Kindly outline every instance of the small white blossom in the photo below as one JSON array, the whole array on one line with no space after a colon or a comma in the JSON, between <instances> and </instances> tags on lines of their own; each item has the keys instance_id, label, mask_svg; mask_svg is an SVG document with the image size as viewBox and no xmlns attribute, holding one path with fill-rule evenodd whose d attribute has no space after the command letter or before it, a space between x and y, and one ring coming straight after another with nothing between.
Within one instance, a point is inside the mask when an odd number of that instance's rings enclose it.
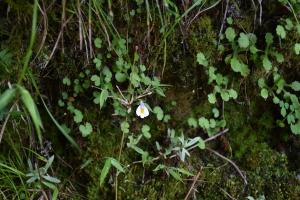
<instances>
[{"instance_id":1,"label":"small white blossom","mask_svg":"<svg viewBox=\"0 0 300 200\"><path fill-rule=\"evenodd\" d=\"M142 101L141 102L137 109L136 110L136 115L140 117L140 118L144 118L148 116L149 115L149 111Z\"/></svg>"}]
</instances>

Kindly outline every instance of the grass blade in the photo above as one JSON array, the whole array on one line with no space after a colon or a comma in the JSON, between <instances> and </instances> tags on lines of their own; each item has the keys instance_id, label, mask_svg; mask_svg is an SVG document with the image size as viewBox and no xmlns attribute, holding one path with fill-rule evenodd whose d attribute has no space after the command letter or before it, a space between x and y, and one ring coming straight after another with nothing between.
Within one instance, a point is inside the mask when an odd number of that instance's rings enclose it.
<instances>
[{"instance_id":1,"label":"grass blade","mask_svg":"<svg viewBox=\"0 0 300 200\"><path fill-rule=\"evenodd\" d=\"M15 96L16 92L16 89L14 88L10 88L8 89L3 93L1 94L0 99L0 111L2 111L12 100Z\"/></svg>"},{"instance_id":2,"label":"grass blade","mask_svg":"<svg viewBox=\"0 0 300 200\"><path fill-rule=\"evenodd\" d=\"M111 167L111 158L108 158L105 163L103 168L101 172L100 179L100 186L102 186L107 175Z\"/></svg>"},{"instance_id":3,"label":"grass blade","mask_svg":"<svg viewBox=\"0 0 300 200\"><path fill-rule=\"evenodd\" d=\"M39 113L32 97L28 91L23 87L19 85L16 87L18 87L21 98L24 105L28 111L33 121L35 128L37 132L37 134L40 144L42 144L42 141L41 128L43 128L43 127Z\"/></svg>"},{"instance_id":4,"label":"grass blade","mask_svg":"<svg viewBox=\"0 0 300 200\"><path fill-rule=\"evenodd\" d=\"M78 145L75 141L66 131L56 120L53 116L52 114L46 105L43 99L41 98L43 104L48 114L54 123L60 131L73 146L79 151L81 151Z\"/></svg>"}]
</instances>

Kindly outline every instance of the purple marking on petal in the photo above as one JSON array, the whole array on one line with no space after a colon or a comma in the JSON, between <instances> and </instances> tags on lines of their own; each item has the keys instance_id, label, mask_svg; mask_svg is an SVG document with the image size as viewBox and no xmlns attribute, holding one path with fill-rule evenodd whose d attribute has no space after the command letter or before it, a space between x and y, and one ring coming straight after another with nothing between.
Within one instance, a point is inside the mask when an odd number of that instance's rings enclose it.
<instances>
[{"instance_id":1,"label":"purple marking on petal","mask_svg":"<svg viewBox=\"0 0 300 200\"><path fill-rule=\"evenodd\" d=\"M140 104L140 105L142 108L146 106L144 104L142 100Z\"/></svg>"}]
</instances>

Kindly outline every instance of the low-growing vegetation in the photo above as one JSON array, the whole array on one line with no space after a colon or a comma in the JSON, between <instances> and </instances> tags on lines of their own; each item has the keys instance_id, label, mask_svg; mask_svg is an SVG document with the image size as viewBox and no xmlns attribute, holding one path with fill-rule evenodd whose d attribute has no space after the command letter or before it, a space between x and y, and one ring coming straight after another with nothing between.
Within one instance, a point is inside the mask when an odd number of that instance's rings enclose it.
<instances>
[{"instance_id":1,"label":"low-growing vegetation","mask_svg":"<svg viewBox=\"0 0 300 200\"><path fill-rule=\"evenodd\" d=\"M151 200L196 199L219 200L223 199L274 200L288 199L295 200L300 199L300 55L300 2L296 0L195 0L191 1L153 0L91 0L57 1L35 0L5 0L0 2L0 150L0 199L147 199Z\"/></svg>"}]
</instances>

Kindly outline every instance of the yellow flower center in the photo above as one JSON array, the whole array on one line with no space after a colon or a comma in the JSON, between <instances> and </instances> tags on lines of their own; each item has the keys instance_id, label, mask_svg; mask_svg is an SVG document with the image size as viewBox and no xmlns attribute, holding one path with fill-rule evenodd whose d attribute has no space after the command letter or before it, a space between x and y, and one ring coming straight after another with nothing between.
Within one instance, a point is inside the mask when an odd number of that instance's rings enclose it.
<instances>
[{"instance_id":1,"label":"yellow flower center","mask_svg":"<svg viewBox=\"0 0 300 200\"><path fill-rule=\"evenodd\" d=\"M140 110L141 114L144 114L144 108L141 108Z\"/></svg>"}]
</instances>

